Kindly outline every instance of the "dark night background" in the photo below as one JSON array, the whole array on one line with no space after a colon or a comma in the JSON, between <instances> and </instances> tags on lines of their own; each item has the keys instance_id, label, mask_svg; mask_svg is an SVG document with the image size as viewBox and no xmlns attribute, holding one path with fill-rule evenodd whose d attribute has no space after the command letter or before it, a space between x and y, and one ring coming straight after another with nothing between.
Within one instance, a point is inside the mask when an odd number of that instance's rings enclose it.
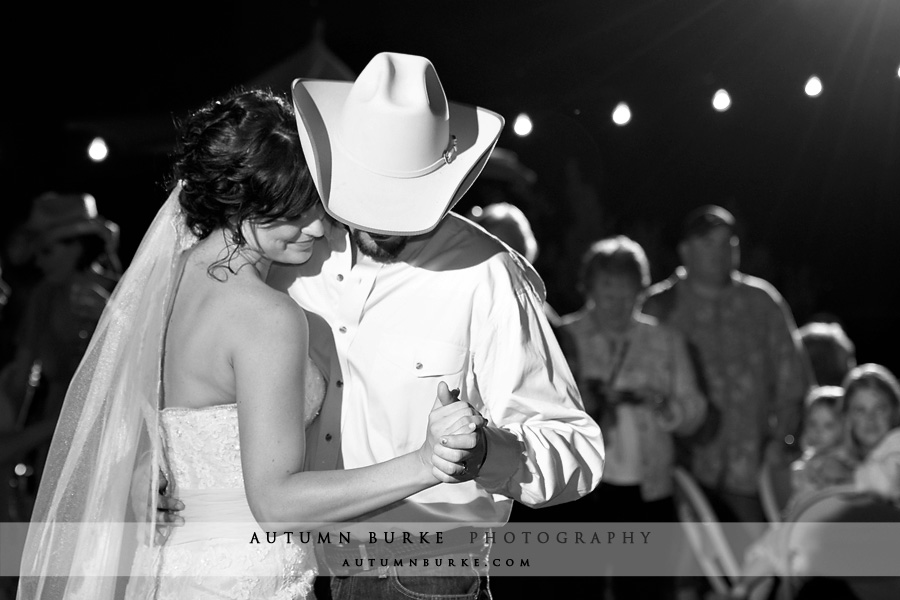
<instances>
[{"instance_id":1,"label":"dark night background","mask_svg":"<svg viewBox=\"0 0 900 600\"><path fill-rule=\"evenodd\" d=\"M838 316L856 343L860 362L880 362L900 373L897 267L900 209L900 3L896 0L620 0L401 2L166 2L55 6L32 2L4 9L2 124L0 128L0 164L4 185L2 234L26 217L30 199L46 190L92 192L101 213L122 226L121 258L127 262L164 196L167 154L174 136L171 118L257 76L308 47L320 22L323 46L357 74L375 53L385 50L425 55L435 64L449 99L490 107L508 119L498 147L512 151L537 176L535 187L518 202L532 219L542 251L536 265L547 281L550 301L561 313L578 309L573 264L588 241L612 233L628 233L646 245L656 280L667 276L676 265L674 236L682 216L696 205L715 201L732 209L740 220L745 271L769 279L788 299L799 324L821 310ZM93 165L86 156L87 141L101 133L111 146L109 160ZM634 118L626 127L615 127L609 116L619 101L629 102ZM718 88L728 89L734 104L725 114L712 110L711 97ZM511 131L516 114L529 113L535 132L521 139ZM816 99L805 96L802 86L813 73L823 79L824 93ZM460 210L482 199L477 188L461 204ZM288 89L295 72L278 84Z\"/></svg>"}]
</instances>

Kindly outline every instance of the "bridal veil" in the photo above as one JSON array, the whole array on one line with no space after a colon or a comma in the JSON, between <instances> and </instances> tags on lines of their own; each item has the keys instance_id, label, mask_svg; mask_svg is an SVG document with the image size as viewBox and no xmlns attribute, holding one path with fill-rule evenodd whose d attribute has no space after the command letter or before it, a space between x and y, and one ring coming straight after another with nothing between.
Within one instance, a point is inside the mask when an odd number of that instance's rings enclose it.
<instances>
[{"instance_id":1,"label":"bridal veil","mask_svg":"<svg viewBox=\"0 0 900 600\"><path fill-rule=\"evenodd\" d=\"M158 434L163 340L167 317L181 271L180 259L197 240L185 225L179 203L180 186L176 186L148 229L128 269L114 291L66 395L39 489L20 568L19 600L70 598L101 600L115 598L127 581L134 551L139 541L155 543L157 489L160 468L165 469L165 459Z\"/></svg>"}]
</instances>

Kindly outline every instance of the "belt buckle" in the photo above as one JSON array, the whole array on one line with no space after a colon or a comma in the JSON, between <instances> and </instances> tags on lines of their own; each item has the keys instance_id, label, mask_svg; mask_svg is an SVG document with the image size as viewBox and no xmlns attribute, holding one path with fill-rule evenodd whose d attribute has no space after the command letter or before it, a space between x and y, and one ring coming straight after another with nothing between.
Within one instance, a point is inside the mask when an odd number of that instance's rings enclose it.
<instances>
[{"instance_id":1,"label":"belt buckle","mask_svg":"<svg viewBox=\"0 0 900 600\"><path fill-rule=\"evenodd\" d=\"M369 558L365 543L359 543L358 546L360 556L363 561L362 571L369 571L370 567L368 562L368 558Z\"/></svg>"}]
</instances>

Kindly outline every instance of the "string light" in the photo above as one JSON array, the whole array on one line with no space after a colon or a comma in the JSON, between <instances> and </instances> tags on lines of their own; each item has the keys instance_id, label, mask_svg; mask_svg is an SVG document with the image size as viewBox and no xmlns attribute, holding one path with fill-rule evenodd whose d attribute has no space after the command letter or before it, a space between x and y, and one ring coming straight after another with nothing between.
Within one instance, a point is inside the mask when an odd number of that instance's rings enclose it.
<instances>
[{"instance_id":1,"label":"string light","mask_svg":"<svg viewBox=\"0 0 900 600\"><path fill-rule=\"evenodd\" d=\"M533 124L529 116L525 113L520 113L516 118L513 127L514 132L518 135L523 137L529 135L533 129Z\"/></svg>"},{"instance_id":2,"label":"string light","mask_svg":"<svg viewBox=\"0 0 900 600\"><path fill-rule=\"evenodd\" d=\"M91 160L95 162L101 162L107 158L108 154L108 147L105 141L100 137L96 137L91 142L88 149L88 154Z\"/></svg>"},{"instance_id":3,"label":"string light","mask_svg":"<svg viewBox=\"0 0 900 600\"><path fill-rule=\"evenodd\" d=\"M816 97L820 95L823 90L823 86L821 80L816 76L812 76L806 83L805 88L805 92L808 96L812 97Z\"/></svg>"},{"instance_id":4,"label":"string light","mask_svg":"<svg viewBox=\"0 0 900 600\"><path fill-rule=\"evenodd\" d=\"M632 115L629 106L624 102L620 102L615 108L612 114L612 119L618 126L624 126L630 122Z\"/></svg>"},{"instance_id":5,"label":"string light","mask_svg":"<svg viewBox=\"0 0 900 600\"><path fill-rule=\"evenodd\" d=\"M729 94L725 89L720 89L714 93L712 104L714 109L720 112L724 112L730 108L732 102Z\"/></svg>"}]
</instances>

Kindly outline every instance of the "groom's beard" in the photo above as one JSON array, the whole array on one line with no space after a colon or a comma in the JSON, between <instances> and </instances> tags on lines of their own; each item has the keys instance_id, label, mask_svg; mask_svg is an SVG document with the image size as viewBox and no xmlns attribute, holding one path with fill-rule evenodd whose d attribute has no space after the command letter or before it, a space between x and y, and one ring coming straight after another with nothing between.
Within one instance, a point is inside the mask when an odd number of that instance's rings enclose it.
<instances>
[{"instance_id":1,"label":"groom's beard","mask_svg":"<svg viewBox=\"0 0 900 600\"><path fill-rule=\"evenodd\" d=\"M393 262L405 248L409 240L409 236L383 236L372 234L351 228L351 236L359 252L379 262Z\"/></svg>"}]
</instances>

